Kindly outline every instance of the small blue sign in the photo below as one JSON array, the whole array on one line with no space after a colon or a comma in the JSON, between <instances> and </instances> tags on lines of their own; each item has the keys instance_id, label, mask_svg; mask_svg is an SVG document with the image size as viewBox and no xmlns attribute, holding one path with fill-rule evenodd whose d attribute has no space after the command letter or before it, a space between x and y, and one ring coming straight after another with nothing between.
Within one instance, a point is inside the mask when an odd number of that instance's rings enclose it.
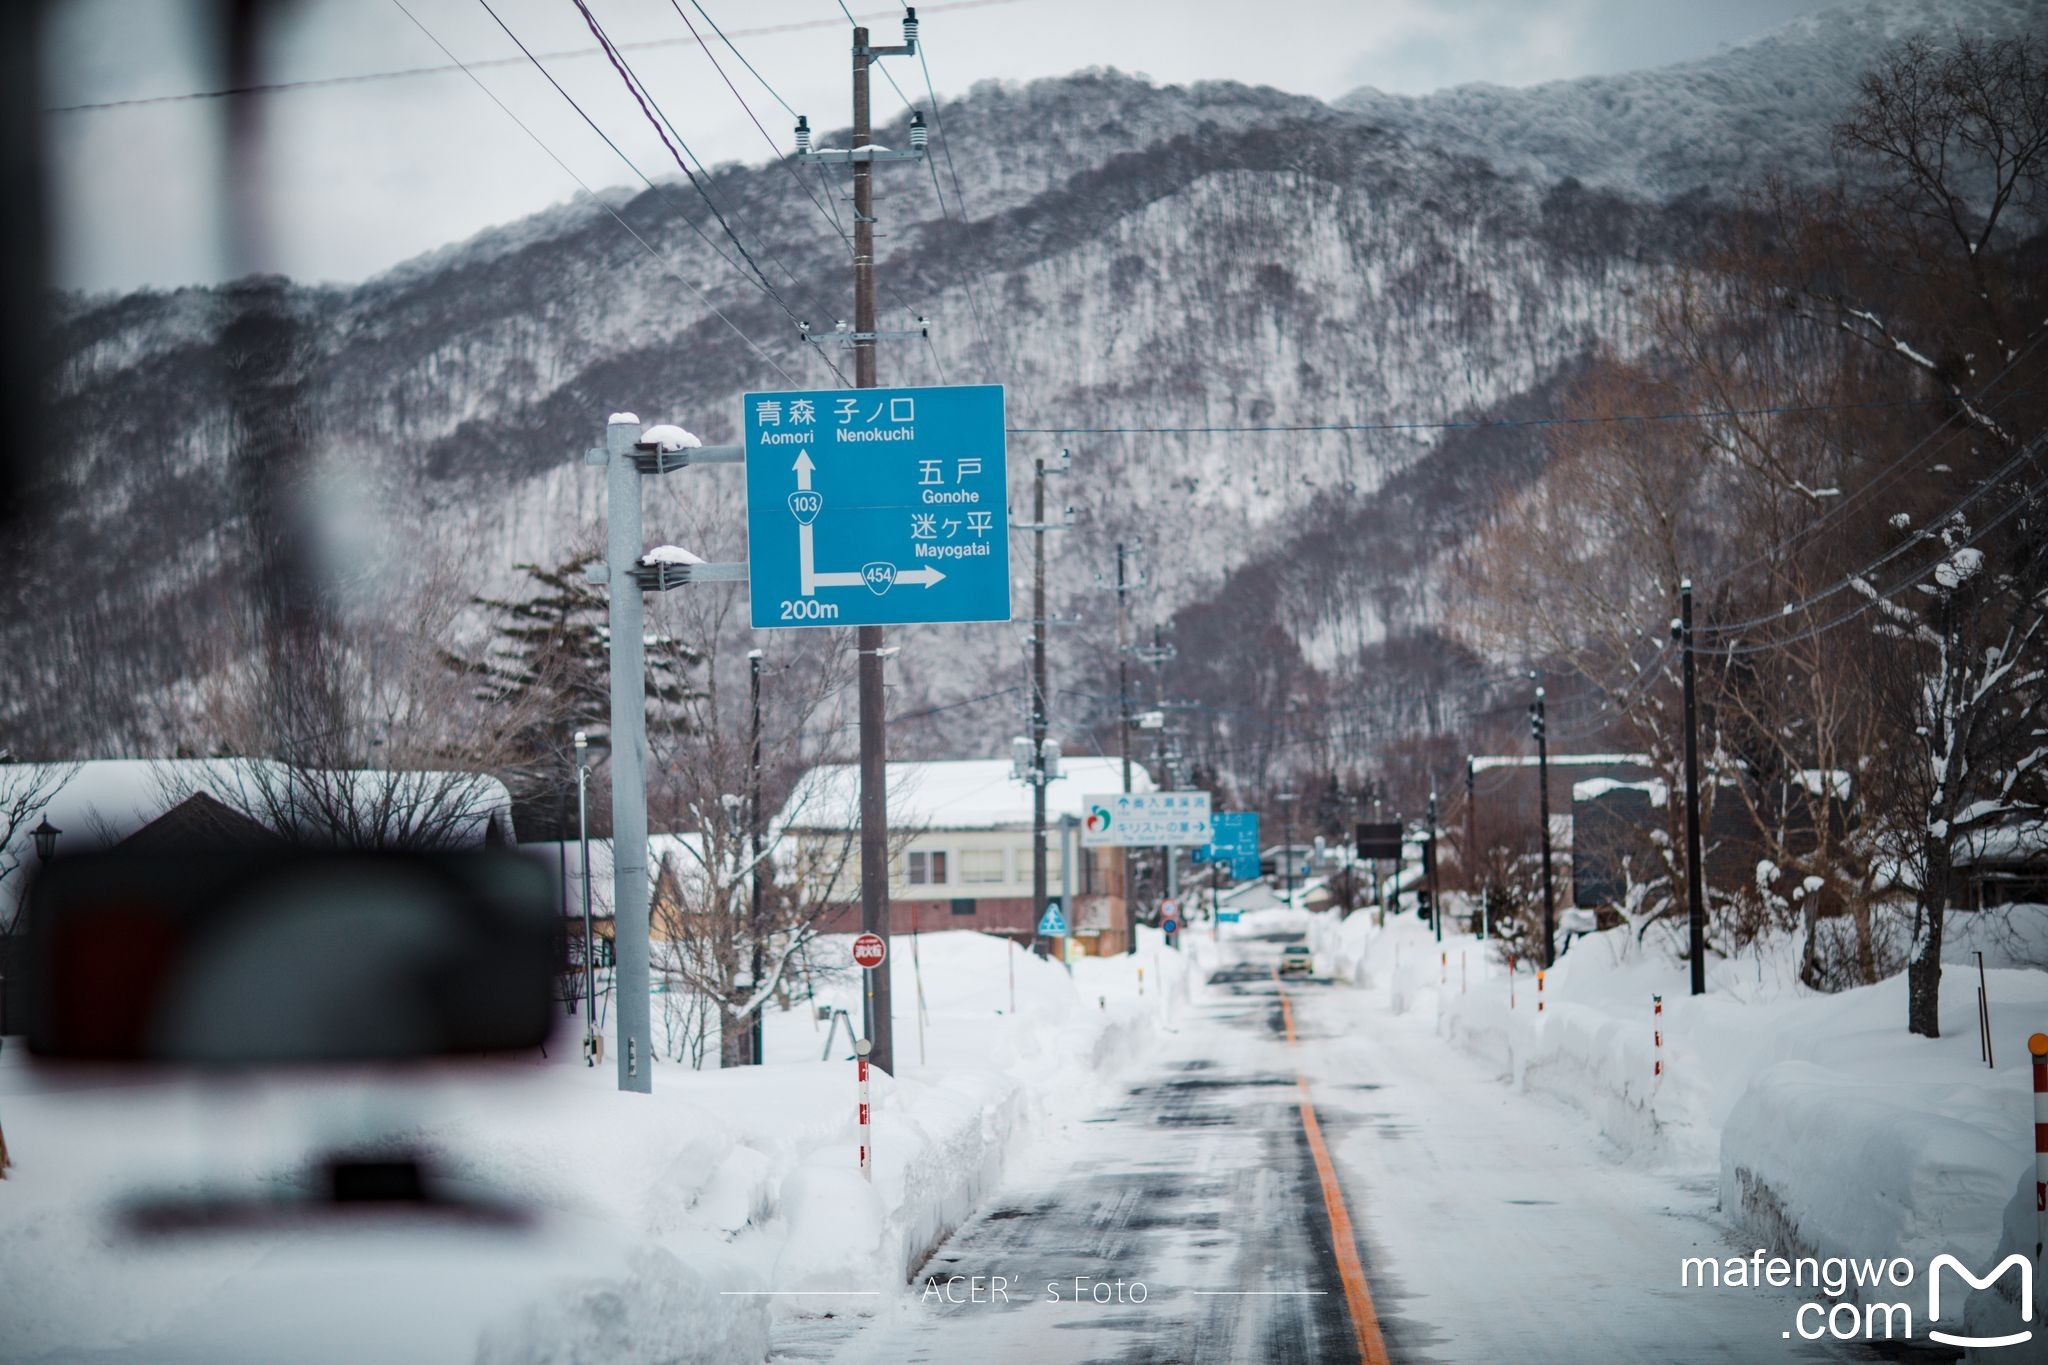
<instances>
[{"instance_id":1,"label":"small blue sign","mask_svg":"<svg viewBox=\"0 0 2048 1365\"><path fill-rule=\"evenodd\" d=\"M1047 937L1063 937L1068 935L1069 930L1059 901L1051 901L1048 905L1037 927L1037 935Z\"/></svg>"},{"instance_id":2,"label":"small blue sign","mask_svg":"<svg viewBox=\"0 0 2048 1365\"><path fill-rule=\"evenodd\" d=\"M758 629L1010 620L1011 616L1004 391L1001 385L749 393L743 396L752 627Z\"/></svg>"},{"instance_id":3,"label":"small blue sign","mask_svg":"<svg viewBox=\"0 0 2048 1365\"><path fill-rule=\"evenodd\" d=\"M1217 918L1218 922L1224 924L1241 922L1241 912L1234 910L1223 910L1218 913Z\"/></svg>"},{"instance_id":4,"label":"small blue sign","mask_svg":"<svg viewBox=\"0 0 2048 1365\"><path fill-rule=\"evenodd\" d=\"M1220 812L1212 815L1212 842L1203 850L1205 861L1230 864L1232 877L1238 880L1251 880L1260 876L1258 812Z\"/></svg>"}]
</instances>

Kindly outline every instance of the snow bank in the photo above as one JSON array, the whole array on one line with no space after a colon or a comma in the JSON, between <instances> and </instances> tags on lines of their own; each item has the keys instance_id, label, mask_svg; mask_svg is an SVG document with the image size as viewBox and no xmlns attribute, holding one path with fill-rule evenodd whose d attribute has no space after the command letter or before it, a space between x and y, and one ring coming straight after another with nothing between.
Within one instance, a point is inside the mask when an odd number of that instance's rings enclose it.
<instances>
[{"instance_id":1,"label":"snow bank","mask_svg":"<svg viewBox=\"0 0 2048 1365\"><path fill-rule=\"evenodd\" d=\"M1587 1114L1622 1158L1662 1169L1717 1171L1722 1211L1758 1246L1823 1257L1906 1257L1922 1268L1944 1251L1982 1268L2033 1236L2031 1079L2024 1040L2048 1021L2048 974L1991 965L1986 974L1996 1068L1986 1068L1980 1055L1974 961L1944 973L1940 1039L1908 1034L1904 976L1836 995L1815 995L1797 984L1794 945L1712 965L1705 996L1689 995L1688 967L1622 929L1577 939L1545 978L1542 1013L1537 1012L1535 975L1524 964L1512 980L1485 943L1448 933L1441 947L1414 917L1393 919L1380 931L1361 914L1341 924L1326 916L1313 933L1320 960L1376 992L1391 1011L1432 1010L1445 1037L1498 1065L1513 1086L1563 1101ZM1954 914L1958 942L2032 940L2031 922L1993 934L1989 920ZM1654 998L1663 996L1663 1074L1658 1076ZM1959 1294L1944 1302L1944 1318L1955 1331L1965 1302ZM1973 1295L1971 1301L1998 1299L1997 1289Z\"/></svg>"},{"instance_id":2,"label":"snow bank","mask_svg":"<svg viewBox=\"0 0 2048 1365\"><path fill-rule=\"evenodd\" d=\"M1184 1005L1194 966L1146 930L1136 956L1059 966L982 934L946 932L891 942L898 1074L873 1077L874 1182L857 1172L854 1072L842 1027L830 1058L810 1000L765 1020L767 1066L703 1072L657 1061L652 1095L620 1094L611 1067L584 1068L566 1037L542 1057L394 1073L207 1082L145 1074L86 1080L28 1069L17 1046L0 1051L0 1104L15 1165L0 1195L0 1331L8 1359L249 1359L290 1339L296 1359L476 1359L487 1365L617 1360L760 1361L774 1314L874 1312L898 1298L915 1267L984 1198L1022 1142L1076 1121ZM140 1244L117 1224L123 1202L138 1191L271 1193L296 1181L310 1152L368 1143L421 1150L451 1186L528 1211L529 1223L420 1252L420 1230L349 1237L313 1223ZM856 1005L852 973L818 982L817 1003Z\"/></svg>"}]
</instances>

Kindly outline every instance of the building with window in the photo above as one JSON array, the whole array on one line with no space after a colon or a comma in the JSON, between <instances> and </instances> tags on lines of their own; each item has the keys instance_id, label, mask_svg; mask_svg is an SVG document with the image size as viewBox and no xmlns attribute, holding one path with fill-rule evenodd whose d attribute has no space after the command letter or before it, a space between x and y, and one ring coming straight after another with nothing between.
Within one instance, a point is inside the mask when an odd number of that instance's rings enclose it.
<instances>
[{"instance_id":1,"label":"building with window","mask_svg":"<svg viewBox=\"0 0 2048 1365\"><path fill-rule=\"evenodd\" d=\"M1033 899L1033 797L1031 785L1014 778L1008 759L889 763L886 776L891 843L892 933L970 928L1030 941L1043 910ZM1047 898L1061 899L1063 854L1073 856L1070 903L1062 907L1075 937L1086 951L1109 955L1124 950L1124 849L1081 849L1079 822L1085 815L1085 797L1122 791L1122 771L1119 759L1088 756L1062 758L1062 776L1047 784ZM822 895L836 907L822 924L826 933L859 931L858 768L854 764L815 767L799 781L774 824L784 866L815 870L828 884ZM1132 790L1155 790L1148 772L1133 764ZM1073 826L1063 841L1061 816L1072 816Z\"/></svg>"}]
</instances>

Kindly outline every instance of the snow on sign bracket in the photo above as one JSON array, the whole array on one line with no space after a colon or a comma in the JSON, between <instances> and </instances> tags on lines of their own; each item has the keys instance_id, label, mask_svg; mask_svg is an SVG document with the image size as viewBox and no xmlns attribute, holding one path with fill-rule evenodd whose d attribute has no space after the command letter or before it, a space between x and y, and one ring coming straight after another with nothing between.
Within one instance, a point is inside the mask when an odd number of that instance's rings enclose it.
<instances>
[{"instance_id":1,"label":"snow on sign bracket","mask_svg":"<svg viewBox=\"0 0 2048 1365\"><path fill-rule=\"evenodd\" d=\"M998 385L748 393L743 398L752 627L762 629L1010 620L1011 615L1004 390Z\"/></svg>"}]
</instances>

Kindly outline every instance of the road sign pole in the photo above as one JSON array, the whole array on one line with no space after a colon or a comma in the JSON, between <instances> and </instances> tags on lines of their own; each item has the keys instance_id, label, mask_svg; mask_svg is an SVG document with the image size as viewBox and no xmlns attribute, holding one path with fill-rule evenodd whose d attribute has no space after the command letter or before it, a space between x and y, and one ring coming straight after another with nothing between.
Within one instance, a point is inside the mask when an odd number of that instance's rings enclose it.
<instances>
[{"instance_id":1,"label":"road sign pole","mask_svg":"<svg viewBox=\"0 0 2048 1365\"><path fill-rule=\"evenodd\" d=\"M608 610L609 614L613 870L614 874L614 1006L617 1022L617 1086L622 1091L651 1093L651 1057L646 798L644 770L646 684L644 649L644 600L633 571L642 554L642 476L632 457L642 431L638 419L619 413L607 427Z\"/></svg>"}]
</instances>

